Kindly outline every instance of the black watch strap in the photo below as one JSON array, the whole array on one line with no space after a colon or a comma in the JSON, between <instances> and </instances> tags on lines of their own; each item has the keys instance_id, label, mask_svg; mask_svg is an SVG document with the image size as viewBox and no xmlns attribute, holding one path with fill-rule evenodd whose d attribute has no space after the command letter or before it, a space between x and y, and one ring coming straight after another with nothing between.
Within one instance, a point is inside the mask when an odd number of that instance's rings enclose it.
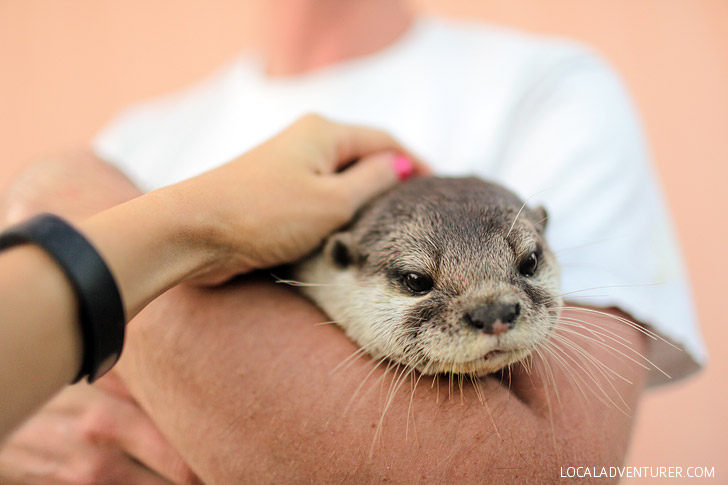
<instances>
[{"instance_id":1,"label":"black watch strap","mask_svg":"<svg viewBox=\"0 0 728 485\"><path fill-rule=\"evenodd\" d=\"M23 223L9 228L0 234L0 250L21 244L31 243L40 247L51 256L63 271L74 289L78 302L78 312L83 341L83 361L79 373L73 382L77 382L87 376L90 383L107 372L118 361L123 345L125 322L124 309L119 289L108 267L100 255L84 237L68 223L53 214L41 214Z\"/></svg>"}]
</instances>

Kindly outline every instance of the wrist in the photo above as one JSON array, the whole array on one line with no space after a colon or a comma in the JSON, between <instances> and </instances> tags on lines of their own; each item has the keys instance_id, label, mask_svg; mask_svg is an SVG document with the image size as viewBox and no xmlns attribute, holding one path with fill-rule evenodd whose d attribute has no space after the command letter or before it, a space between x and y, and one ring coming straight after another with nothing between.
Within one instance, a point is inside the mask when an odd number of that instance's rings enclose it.
<instances>
[{"instance_id":1,"label":"wrist","mask_svg":"<svg viewBox=\"0 0 728 485\"><path fill-rule=\"evenodd\" d=\"M210 180L210 175L195 178L155 191L173 208L175 229L185 249L193 255L195 263L190 272L186 274L182 282L206 285L220 284L237 274L246 273L260 267L256 264L258 251L253 241L259 241L256 229L260 221L253 215L262 212L261 208L248 206L239 199L234 202L221 203L221 200L232 199L229 195L222 195L217 191L209 188L223 186L218 173L218 180ZM230 203L235 204L236 210L231 210Z\"/></svg>"},{"instance_id":2,"label":"wrist","mask_svg":"<svg viewBox=\"0 0 728 485\"><path fill-rule=\"evenodd\" d=\"M206 199L217 195L205 192L201 192L188 182L184 182L154 191L149 196L156 199L154 203L166 215L161 216L164 220L165 243L181 256L184 263L178 267L176 284L204 280L211 274L218 273L229 263L232 257L232 252L225 240L225 223L220 216L208 208L215 207L215 201Z\"/></svg>"},{"instance_id":3,"label":"wrist","mask_svg":"<svg viewBox=\"0 0 728 485\"><path fill-rule=\"evenodd\" d=\"M208 248L197 236L201 229L185 208L185 204L178 203L176 192L162 189L144 195L103 212L83 222L79 227L104 257L119 285L129 320L152 300L170 288L196 275L208 264L213 257Z\"/></svg>"}]
</instances>

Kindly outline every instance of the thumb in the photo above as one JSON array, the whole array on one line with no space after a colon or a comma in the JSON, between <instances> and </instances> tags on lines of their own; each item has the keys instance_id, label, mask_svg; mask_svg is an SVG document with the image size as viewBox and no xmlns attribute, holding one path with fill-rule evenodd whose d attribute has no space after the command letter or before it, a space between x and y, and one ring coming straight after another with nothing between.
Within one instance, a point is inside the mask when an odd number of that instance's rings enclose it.
<instances>
[{"instance_id":1,"label":"thumb","mask_svg":"<svg viewBox=\"0 0 728 485\"><path fill-rule=\"evenodd\" d=\"M375 196L394 185L399 181L405 180L415 173L415 165L412 160L405 156L390 152L385 152L363 158L356 162L338 175L339 182L351 197L356 208L358 208Z\"/></svg>"}]
</instances>

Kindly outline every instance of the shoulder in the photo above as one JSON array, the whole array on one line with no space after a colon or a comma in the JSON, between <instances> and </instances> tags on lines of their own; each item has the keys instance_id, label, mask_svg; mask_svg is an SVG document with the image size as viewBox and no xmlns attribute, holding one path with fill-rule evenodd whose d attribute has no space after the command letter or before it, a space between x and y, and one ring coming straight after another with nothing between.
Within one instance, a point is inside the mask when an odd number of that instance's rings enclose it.
<instances>
[{"instance_id":1,"label":"shoulder","mask_svg":"<svg viewBox=\"0 0 728 485\"><path fill-rule=\"evenodd\" d=\"M644 139L634 104L619 75L600 54L590 47L568 39L532 34L481 23L426 18L416 56L419 60L418 71L408 76L422 78L420 92L431 97L421 101L428 106L432 105L438 119L430 122L459 127L448 132L446 140L451 143L443 153L468 152L467 164L485 171L481 176L496 176L514 150L522 150L534 137L567 143L590 144L609 137L640 149ZM554 156L553 161L567 163L567 158Z\"/></svg>"},{"instance_id":2,"label":"shoulder","mask_svg":"<svg viewBox=\"0 0 728 485\"><path fill-rule=\"evenodd\" d=\"M603 57L591 47L574 40L562 37L530 33L514 29L481 22L433 18L421 19L420 53L443 67L449 67L460 73L466 71L473 77L487 77L503 84L526 90L546 85L563 77L578 73L588 73L607 82L618 82L618 77Z\"/></svg>"}]
</instances>

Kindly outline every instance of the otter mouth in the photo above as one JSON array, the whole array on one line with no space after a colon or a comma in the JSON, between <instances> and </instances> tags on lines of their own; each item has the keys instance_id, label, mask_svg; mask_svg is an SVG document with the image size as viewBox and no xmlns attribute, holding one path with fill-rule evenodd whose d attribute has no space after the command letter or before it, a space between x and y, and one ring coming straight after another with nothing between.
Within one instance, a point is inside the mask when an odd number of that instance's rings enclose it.
<instances>
[{"instance_id":1,"label":"otter mouth","mask_svg":"<svg viewBox=\"0 0 728 485\"><path fill-rule=\"evenodd\" d=\"M507 353L509 351L501 350L494 350L487 352L482 358L482 360L487 360L492 359Z\"/></svg>"},{"instance_id":2,"label":"otter mouth","mask_svg":"<svg viewBox=\"0 0 728 485\"><path fill-rule=\"evenodd\" d=\"M495 349L488 352L478 359L473 360L459 365L458 367L468 372L480 373L484 371L488 373L495 372L511 364L522 360L532 353L529 349L518 348L516 349Z\"/></svg>"},{"instance_id":3,"label":"otter mouth","mask_svg":"<svg viewBox=\"0 0 728 485\"><path fill-rule=\"evenodd\" d=\"M428 364L418 368L426 374L450 373L455 374L473 374L478 375L496 372L509 365L526 357L530 352L523 349L495 349L489 351L478 358L463 362L454 362L430 361Z\"/></svg>"}]
</instances>

